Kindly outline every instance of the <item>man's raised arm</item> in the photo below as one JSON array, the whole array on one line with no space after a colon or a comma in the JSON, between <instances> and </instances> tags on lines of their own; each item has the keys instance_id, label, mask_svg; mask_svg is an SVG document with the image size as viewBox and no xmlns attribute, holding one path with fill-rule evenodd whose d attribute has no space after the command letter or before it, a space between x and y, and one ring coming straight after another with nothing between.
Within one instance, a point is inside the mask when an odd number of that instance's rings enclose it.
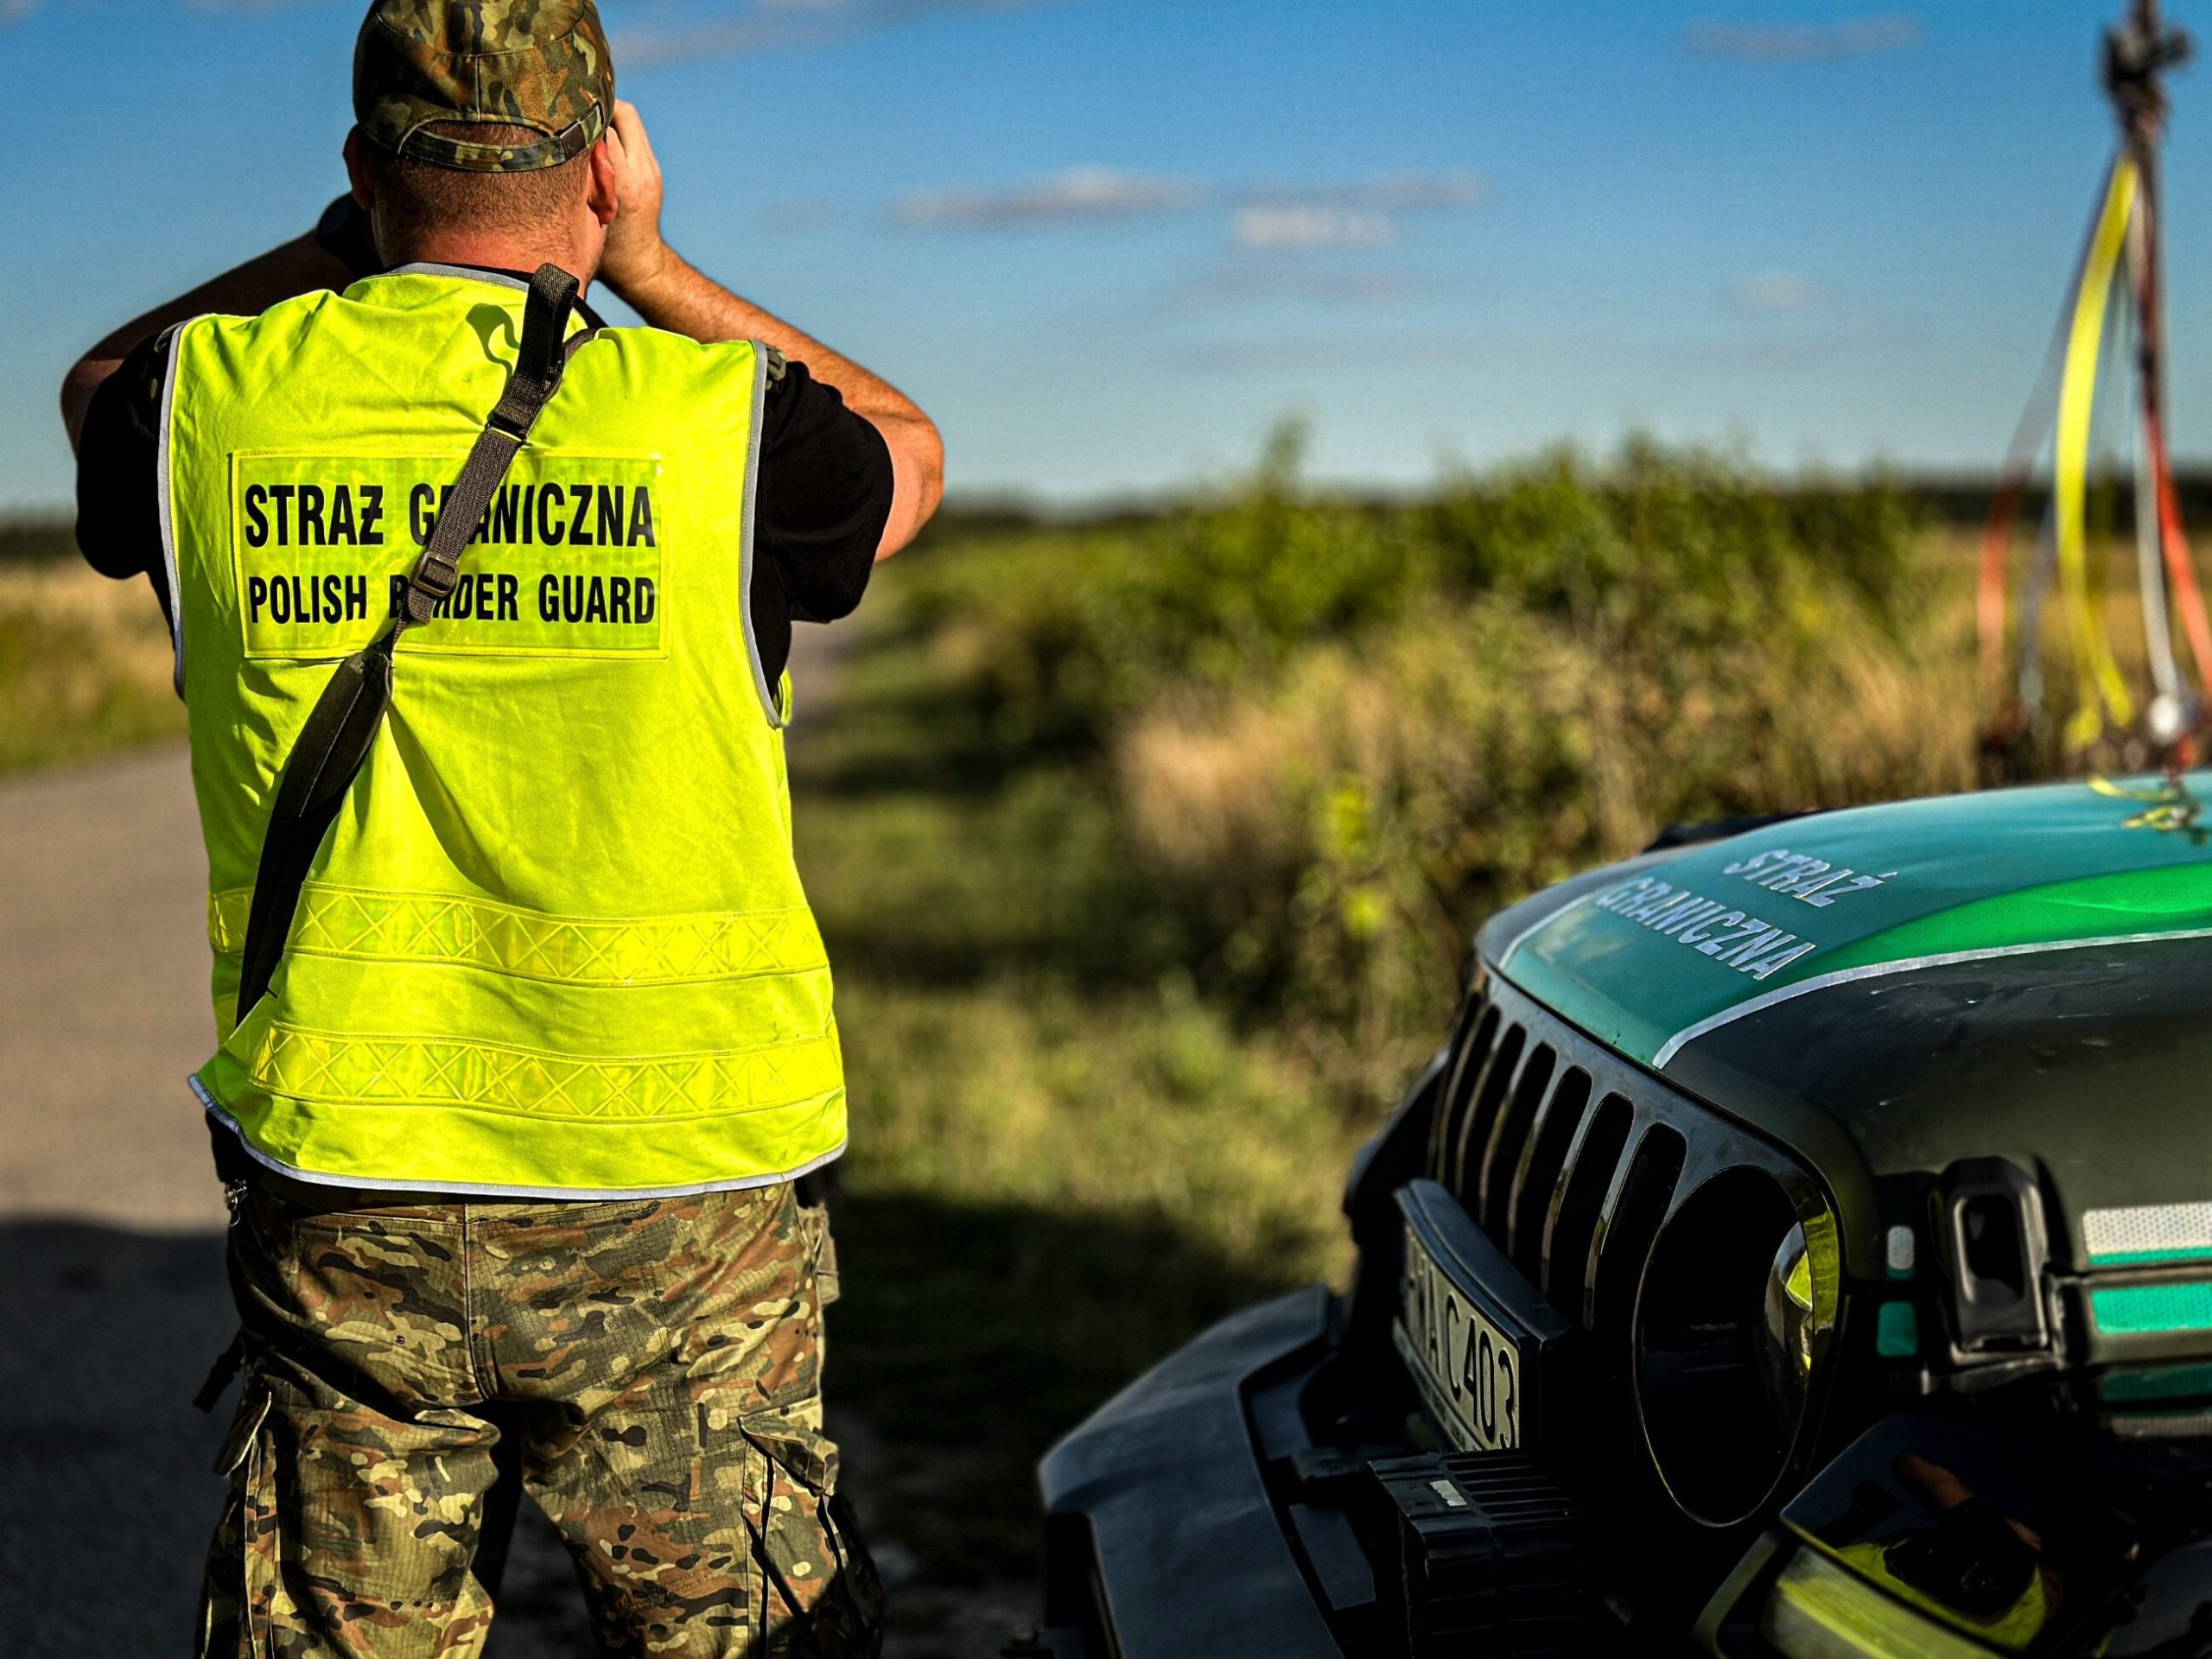
<instances>
[{"instance_id":1,"label":"man's raised arm","mask_svg":"<svg viewBox=\"0 0 2212 1659\"><path fill-rule=\"evenodd\" d=\"M324 288L344 289L358 274L323 246L312 232L274 248L137 317L110 334L82 356L67 372L60 391L61 414L73 448L77 446L94 395L137 344L173 323L210 312L252 315L286 298Z\"/></svg>"},{"instance_id":2,"label":"man's raised arm","mask_svg":"<svg viewBox=\"0 0 2212 1659\"><path fill-rule=\"evenodd\" d=\"M938 429L913 402L886 381L772 314L734 294L692 266L663 240L659 228L663 189L659 168L635 106L618 99L608 140L619 181L620 212L608 234L600 274L650 325L706 342L756 339L807 365L813 378L838 391L849 408L876 427L891 454L895 480L893 501L875 556L886 558L906 545L936 510L943 492L944 451Z\"/></svg>"}]
</instances>

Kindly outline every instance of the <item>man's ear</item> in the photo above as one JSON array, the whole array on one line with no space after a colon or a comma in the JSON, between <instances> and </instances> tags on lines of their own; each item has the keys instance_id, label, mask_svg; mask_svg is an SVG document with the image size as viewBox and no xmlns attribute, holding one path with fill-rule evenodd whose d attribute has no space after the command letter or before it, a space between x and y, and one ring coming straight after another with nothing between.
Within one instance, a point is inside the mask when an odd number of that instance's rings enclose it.
<instances>
[{"instance_id":1,"label":"man's ear","mask_svg":"<svg viewBox=\"0 0 2212 1659\"><path fill-rule=\"evenodd\" d=\"M359 127L350 128L343 146L342 154L353 199L365 213L373 208L374 191L363 152L363 144Z\"/></svg>"},{"instance_id":2,"label":"man's ear","mask_svg":"<svg viewBox=\"0 0 2212 1659\"><path fill-rule=\"evenodd\" d=\"M602 228L613 225L620 207L618 178L607 137L603 136L588 153L589 178L586 204Z\"/></svg>"}]
</instances>

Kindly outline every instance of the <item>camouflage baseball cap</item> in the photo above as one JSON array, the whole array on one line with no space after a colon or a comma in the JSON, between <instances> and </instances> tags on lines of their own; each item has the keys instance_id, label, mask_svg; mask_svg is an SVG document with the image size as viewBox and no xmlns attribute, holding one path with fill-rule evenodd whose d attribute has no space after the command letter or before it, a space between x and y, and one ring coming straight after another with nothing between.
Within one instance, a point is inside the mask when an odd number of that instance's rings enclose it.
<instances>
[{"instance_id":1,"label":"camouflage baseball cap","mask_svg":"<svg viewBox=\"0 0 2212 1659\"><path fill-rule=\"evenodd\" d=\"M558 165L589 149L605 130L613 102L613 62L593 0L373 0L358 38L353 70L353 101L358 126L366 138L391 154L462 170L510 173ZM524 126L546 135L541 142L521 146L474 143L431 133L430 124L449 122Z\"/></svg>"}]
</instances>

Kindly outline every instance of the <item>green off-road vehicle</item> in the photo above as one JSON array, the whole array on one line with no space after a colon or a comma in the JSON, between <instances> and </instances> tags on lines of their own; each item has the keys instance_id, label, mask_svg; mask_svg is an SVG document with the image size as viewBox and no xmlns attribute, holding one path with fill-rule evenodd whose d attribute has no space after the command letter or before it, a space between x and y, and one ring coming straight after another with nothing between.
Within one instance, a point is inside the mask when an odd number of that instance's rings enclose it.
<instances>
[{"instance_id":1,"label":"green off-road vehicle","mask_svg":"<svg viewBox=\"0 0 2212 1659\"><path fill-rule=\"evenodd\" d=\"M1351 1173L1345 1204L1361 1263L1348 1296L1313 1287L1229 1319L1129 1386L1049 1456L1049 1619L1035 1650L1129 1659L1355 1655L1716 1654L1736 1659L1974 1659L1980 1655L2212 1656L2212 851L2196 827L2192 779L2122 791L2071 784L1830 813L1685 835L1498 915L1478 938L1471 988L1447 1043Z\"/></svg>"}]
</instances>

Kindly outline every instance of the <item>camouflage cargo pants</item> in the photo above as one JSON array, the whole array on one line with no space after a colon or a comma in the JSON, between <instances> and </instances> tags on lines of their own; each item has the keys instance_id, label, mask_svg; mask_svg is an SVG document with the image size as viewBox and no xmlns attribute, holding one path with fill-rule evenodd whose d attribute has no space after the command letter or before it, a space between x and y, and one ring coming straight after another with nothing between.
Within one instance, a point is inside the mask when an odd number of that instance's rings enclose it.
<instances>
[{"instance_id":1,"label":"camouflage cargo pants","mask_svg":"<svg viewBox=\"0 0 2212 1659\"><path fill-rule=\"evenodd\" d=\"M601 1643L608 1655L857 1656L876 1653L880 1592L836 1492L836 1451L820 1429L821 1303L834 1287L823 1212L798 1205L789 1184L736 1192L627 1202L380 1204L296 1187L250 1187L232 1231L232 1267L246 1332L247 1364L238 1414L219 1463L232 1484L207 1567L200 1641L205 1656L474 1656L481 1650L494 1610L473 1567L500 1435L519 1434L524 1485L553 1520L573 1556Z\"/></svg>"}]
</instances>

